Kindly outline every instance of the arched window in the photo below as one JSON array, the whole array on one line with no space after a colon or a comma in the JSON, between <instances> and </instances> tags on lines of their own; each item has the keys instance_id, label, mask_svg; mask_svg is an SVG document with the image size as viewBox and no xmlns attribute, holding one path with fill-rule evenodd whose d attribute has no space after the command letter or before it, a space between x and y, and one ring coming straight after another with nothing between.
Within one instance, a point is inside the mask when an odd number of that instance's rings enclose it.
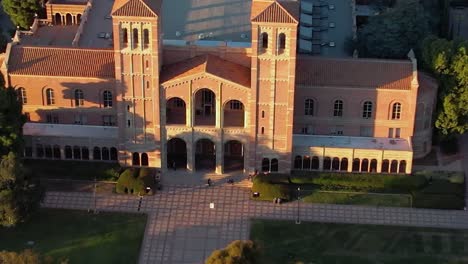
<instances>
[{"instance_id":1,"label":"arched window","mask_svg":"<svg viewBox=\"0 0 468 264\"><path fill-rule=\"evenodd\" d=\"M279 164L278 159L275 158L271 160L271 166L270 171L273 172L278 172Z\"/></svg>"},{"instance_id":2,"label":"arched window","mask_svg":"<svg viewBox=\"0 0 468 264\"><path fill-rule=\"evenodd\" d=\"M370 172L376 173L375 172L377 171L377 161L376 159L372 159L370 163Z\"/></svg>"},{"instance_id":3,"label":"arched window","mask_svg":"<svg viewBox=\"0 0 468 264\"><path fill-rule=\"evenodd\" d=\"M103 147L102 150L102 160L108 160L110 159L110 155L109 150L107 147Z\"/></svg>"},{"instance_id":4,"label":"arched window","mask_svg":"<svg viewBox=\"0 0 468 264\"><path fill-rule=\"evenodd\" d=\"M103 106L106 107L112 107L113 103L112 93L111 92L106 90L106 91L103 92Z\"/></svg>"},{"instance_id":5,"label":"arched window","mask_svg":"<svg viewBox=\"0 0 468 264\"><path fill-rule=\"evenodd\" d=\"M323 170L330 170L331 168L331 158L329 157L325 157L323 161Z\"/></svg>"},{"instance_id":6,"label":"arched window","mask_svg":"<svg viewBox=\"0 0 468 264\"><path fill-rule=\"evenodd\" d=\"M47 158L51 158L53 157L52 148L50 145L46 145L45 148L45 157Z\"/></svg>"},{"instance_id":7,"label":"arched window","mask_svg":"<svg viewBox=\"0 0 468 264\"><path fill-rule=\"evenodd\" d=\"M36 157L41 158L45 157L44 156L44 149L42 144L37 144L36 147Z\"/></svg>"},{"instance_id":8,"label":"arched window","mask_svg":"<svg viewBox=\"0 0 468 264\"><path fill-rule=\"evenodd\" d=\"M82 159L85 160L89 160L89 149L86 147L82 147L81 149Z\"/></svg>"},{"instance_id":9,"label":"arched window","mask_svg":"<svg viewBox=\"0 0 468 264\"><path fill-rule=\"evenodd\" d=\"M294 162L294 168L297 169L302 169L302 157L300 156L296 156Z\"/></svg>"},{"instance_id":10,"label":"arched window","mask_svg":"<svg viewBox=\"0 0 468 264\"><path fill-rule=\"evenodd\" d=\"M148 29L144 29L143 32L143 39L144 47L145 49L149 47L149 31Z\"/></svg>"},{"instance_id":11,"label":"arched window","mask_svg":"<svg viewBox=\"0 0 468 264\"><path fill-rule=\"evenodd\" d=\"M352 167L352 171L355 172L359 172L360 170L360 160L359 158L355 158L353 161Z\"/></svg>"},{"instance_id":12,"label":"arched window","mask_svg":"<svg viewBox=\"0 0 468 264\"><path fill-rule=\"evenodd\" d=\"M372 117L372 109L373 105L372 102L368 101L366 101L365 103L364 101L363 108L363 118L368 119Z\"/></svg>"},{"instance_id":13,"label":"arched window","mask_svg":"<svg viewBox=\"0 0 468 264\"><path fill-rule=\"evenodd\" d=\"M47 89L46 90L46 104L49 105L54 105L55 103L54 93L53 89L49 88Z\"/></svg>"},{"instance_id":14,"label":"arched window","mask_svg":"<svg viewBox=\"0 0 468 264\"><path fill-rule=\"evenodd\" d=\"M305 115L308 115L313 116L314 114L314 100L312 99L306 99L305 102Z\"/></svg>"},{"instance_id":15,"label":"arched window","mask_svg":"<svg viewBox=\"0 0 468 264\"><path fill-rule=\"evenodd\" d=\"M284 51L286 44L286 37L284 33L280 33L278 37L278 50L280 53L284 52Z\"/></svg>"},{"instance_id":16,"label":"arched window","mask_svg":"<svg viewBox=\"0 0 468 264\"><path fill-rule=\"evenodd\" d=\"M20 102L24 105L25 104L27 104L27 100L26 89L22 87L20 87L17 91L18 98Z\"/></svg>"},{"instance_id":17,"label":"arched window","mask_svg":"<svg viewBox=\"0 0 468 264\"><path fill-rule=\"evenodd\" d=\"M343 171L347 171L348 169L348 159L346 158L342 158L341 161L340 166L340 170Z\"/></svg>"},{"instance_id":18,"label":"arched window","mask_svg":"<svg viewBox=\"0 0 468 264\"><path fill-rule=\"evenodd\" d=\"M98 147L94 147L93 152L93 159L96 160L101 160L101 149Z\"/></svg>"},{"instance_id":19,"label":"arched window","mask_svg":"<svg viewBox=\"0 0 468 264\"><path fill-rule=\"evenodd\" d=\"M262 111L261 114L262 118L265 118L265 111Z\"/></svg>"},{"instance_id":20,"label":"arched window","mask_svg":"<svg viewBox=\"0 0 468 264\"><path fill-rule=\"evenodd\" d=\"M336 117L340 117L343 116L343 101L341 100L336 100L334 103L334 114L332 114Z\"/></svg>"},{"instance_id":21,"label":"arched window","mask_svg":"<svg viewBox=\"0 0 468 264\"><path fill-rule=\"evenodd\" d=\"M61 159L61 155L60 146L56 145L54 145L53 148L53 157L56 159Z\"/></svg>"},{"instance_id":22,"label":"arched window","mask_svg":"<svg viewBox=\"0 0 468 264\"><path fill-rule=\"evenodd\" d=\"M83 106L84 104L84 98L83 91L79 89L78 89L76 90L75 91L74 97L75 99L75 105L76 107Z\"/></svg>"},{"instance_id":23,"label":"arched window","mask_svg":"<svg viewBox=\"0 0 468 264\"><path fill-rule=\"evenodd\" d=\"M386 159L382 161L381 172L384 173L388 173L389 171L389 161L390 160Z\"/></svg>"},{"instance_id":24,"label":"arched window","mask_svg":"<svg viewBox=\"0 0 468 264\"><path fill-rule=\"evenodd\" d=\"M134 28L136 29L133 29L133 48L136 48L138 46L139 42L139 38L138 29Z\"/></svg>"},{"instance_id":25,"label":"arched window","mask_svg":"<svg viewBox=\"0 0 468 264\"><path fill-rule=\"evenodd\" d=\"M316 156L315 155L312 159L311 165L311 169L316 170L320 169L319 168L319 158Z\"/></svg>"},{"instance_id":26,"label":"arched window","mask_svg":"<svg viewBox=\"0 0 468 264\"><path fill-rule=\"evenodd\" d=\"M65 146L65 159L72 159L73 155L71 146Z\"/></svg>"},{"instance_id":27,"label":"arched window","mask_svg":"<svg viewBox=\"0 0 468 264\"><path fill-rule=\"evenodd\" d=\"M398 103L394 103L392 107L392 112L391 119L395 120L399 120L401 117L401 103L397 102Z\"/></svg>"},{"instance_id":28,"label":"arched window","mask_svg":"<svg viewBox=\"0 0 468 264\"><path fill-rule=\"evenodd\" d=\"M397 173L398 167L398 161L396 160L392 160L391 162L390 169L390 173Z\"/></svg>"},{"instance_id":29,"label":"arched window","mask_svg":"<svg viewBox=\"0 0 468 264\"><path fill-rule=\"evenodd\" d=\"M81 148L77 146L74 146L73 149L73 158L77 160L80 160L81 158Z\"/></svg>"},{"instance_id":30,"label":"arched window","mask_svg":"<svg viewBox=\"0 0 468 264\"><path fill-rule=\"evenodd\" d=\"M115 147L111 147L110 150L110 159L114 161L116 161L118 158L118 152L116 148Z\"/></svg>"},{"instance_id":31,"label":"arched window","mask_svg":"<svg viewBox=\"0 0 468 264\"><path fill-rule=\"evenodd\" d=\"M264 31L261 35L261 48L266 49L268 48L268 34L265 32Z\"/></svg>"},{"instance_id":32,"label":"arched window","mask_svg":"<svg viewBox=\"0 0 468 264\"><path fill-rule=\"evenodd\" d=\"M363 159L361 165L361 172L368 172L369 170L369 163L368 159Z\"/></svg>"},{"instance_id":33,"label":"arched window","mask_svg":"<svg viewBox=\"0 0 468 264\"><path fill-rule=\"evenodd\" d=\"M135 166L140 166L140 158L139 153L136 152L132 154L132 165Z\"/></svg>"},{"instance_id":34,"label":"arched window","mask_svg":"<svg viewBox=\"0 0 468 264\"><path fill-rule=\"evenodd\" d=\"M142 153L141 156L141 166L147 166L149 165L148 154L146 153Z\"/></svg>"},{"instance_id":35,"label":"arched window","mask_svg":"<svg viewBox=\"0 0 468 264\"><path fill-rule=\"evenodd\" d=\"M270 169L270 160L267 158L263 158L262 161L262 172L268 172Z\"/></svg>"},{"instance_id":36,"label":"arched window","mask_svg":"<svg viewBox=\"0 0 468 264\"><path fill-rule=\"evenodd\" d=\"M398 172L401 173L406 173L406 162L405 160L401 160L399 165L399 169Z\"/></svg>"},{"instance_id":37,"label":"arched window","mask_svg":"<svg viewBox=\"0 0 468 264\"><path fill-rule=\"evenodd\" d=\"M122 31L122 35L123 47L128 47L128 30L127 28L123 28Z\"/></svg>"}]
</instances>

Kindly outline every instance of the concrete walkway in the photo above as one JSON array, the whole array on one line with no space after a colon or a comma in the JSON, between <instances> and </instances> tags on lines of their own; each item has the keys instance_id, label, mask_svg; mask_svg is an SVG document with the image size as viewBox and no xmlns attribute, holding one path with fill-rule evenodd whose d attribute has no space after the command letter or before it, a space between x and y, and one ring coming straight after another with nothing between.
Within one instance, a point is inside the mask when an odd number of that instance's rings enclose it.
<instances>
[{"instance_id":1,"label":"concrete walkway","mask_svg":"<svg viewBox=\"0 0 468 264\"><path fill-rule=\"evenodd\" d=\"M251 218L260 218L290 220L292 225L297 218L298 206L297 202L278 205L272 203L253 201L249 199L250 193L248 189L237 185L231 185L219 183L211 187L200 185L182 186L184 185L165 186L163 190L154 196L142 198L141 211L148 214L148 221L141 251L139 263L196 264L203 263L213 250L224 247L234 239L249 239L249 224ZM401 208L375 207L322 204L306 204L300 203L299 212L299 218L303 221L395 225L468 229L468 213L464 211L436 210ZM43 205L50 208L93 209L95 202L92 193L71 192L48 192ZM131 196L98 194L96 198L96 207L101 211L138 212L139 198ZM214 208L210 209L210 203L214 203Z\"/></svg>"}]
</instances>

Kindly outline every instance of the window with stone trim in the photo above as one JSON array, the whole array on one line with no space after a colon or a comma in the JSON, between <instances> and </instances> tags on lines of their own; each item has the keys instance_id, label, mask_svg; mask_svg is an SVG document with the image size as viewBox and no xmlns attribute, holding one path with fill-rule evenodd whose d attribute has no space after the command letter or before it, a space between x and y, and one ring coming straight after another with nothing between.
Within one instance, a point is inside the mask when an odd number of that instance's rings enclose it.
<instances>
[{"instance_id":1,"label":"window with stone trim","mask_svg":"<svg viewBox=\"0 0 468 264\"><path fill-rule=\"evenodd\" d=\"M105 108L112 107L113 103L112 93L111 92L106 90L106 91L103 92L103 105Z\"/></svg>"},{"instance_id":2,"label":"window with stone trim","mask_svg":"<svg viewBox=\"0 0 468 264\"><path fill-rule=\"evenodd\" d=\"M343 115L343 109L344 105L342 100L335 100L334 105L334 111L333 115L336 117L342 117Z\"/></svg>"},{"instance_id":3,"label":"window with stone trim","mask_svg":"<svg viewBox=\"0 0 468 264\"><path fill-rule=\"evenodd\" d=\"M363 112L362 116L363 118L368 119L372 117L372 113L373 103L369 101L365 101L367 102L364 102L363 107Z\"/></svg>"},{"instance_id":4,"label":"window with stone trim","mask_svg":"<svg viewBox=\"0 0 468 264\"><path fill-rule=\"evenodd\" d=\"M114 126L116 125L115 118L114 116L110 115L104 115L102 119L103 119L103 126Z\"/></svg>"},{"instance_id":5,"label":"window with stone trim","mask_svg":"<svg viewBox=\"0 0 468 264\"><path fill-rule=\"evenodd\" d=\"M127 28L123 28L122 31L122 41L124 49L126 47L128 47L128 30Z\"/></svg>"},{"instance_id":6,"label":"window with stone trim","mask_svg":"<svg viewBox=\"0 0 468 264\"><path fill-rule=\"evenodd\" d=\"M143 32L143 48L145 49L149 48L149 42L150 44L149 37L149 31L148 29L144 29Z\"/></svg>"},{"instance_id":7,"label":"window with stone trim","mask_svg":"<svg viewBox=\"0 0 468 264\"><path fill-rule=\"evenodd\" d=\"M402 109L401 103L397 102L392 105L392 112L391 119L394 120L399 120L401 117L401 107Z\"/></svg>"},{"instance_id":8,"label":"window with stone trim","mask_svg":"<svg viewBox=\"0 0 468 264\"><path fill-rule=\"evenodd\" d=\"M307 115L312 116L314 115L314 100L312 99L306 99L305 102L305 106L304 104L305 109L305 113L303 114Z\"/></svg>"},{"instance_id":9,"label":"window with stone trim","mask_svg":"<svg viewBox=\"0 0 468 264\"><path fill-rule=\"evenodd\" d=\"M46 89L46 104L49 105L54 105L55 103L54 90L50 88Z\"/></svg>"},{"instance_id":10,"label":"window with stone trim","mask_svg":"<svg viewBox=\"0 0 468 264\"><path fill-rule=\"evenodd\" d=\"M280 54L284 53L286 46L286 35L284 33L280 33L278 37L278 44L277 44L278 46L277 51L278 49L278 54Z\"/></svg>"},{"instance_id":11,"label":"window with stone trim","mask_svg":"<svg viewBox=\"0 0 468 264\"><path fill-rule=\"evenodd\" d=\"M20 87L17 91L18 98L20 102L24 105L25 104L27 104L27 100L26 89L22 87Z\"/></svg>"},{"instance_id":12,"label":"window with stone trim","mask_svg":"<svg viewBox=\"0 0 468 264\"><path fill-rule=\"evenodd\" d=\"M78 89L76 89L74 94L75 104L76 107L79 107L84 105L84 95L82 90Z\"/></svg>"},{"instance_id":13,"label":"window with stone trim","mask_svg":"<svg viewBox=\"0 0 468 264\"><path fill-rule=\"evenodd\" d=\"M264 32L262 34L261 32L260 38L261 48L264 49L268 49L268 33Z\"/></svg>"},{"instance_id":14,"label":"window with stone trim","mask_svg":"<svg viewBox=\"0 0 468 264\"><path fill-rule=\"evenodd\" d=\"M138 29L134 28L133 31L133 48L136 48L139 44L139 36Z\"/></svg>"}]
</instances>

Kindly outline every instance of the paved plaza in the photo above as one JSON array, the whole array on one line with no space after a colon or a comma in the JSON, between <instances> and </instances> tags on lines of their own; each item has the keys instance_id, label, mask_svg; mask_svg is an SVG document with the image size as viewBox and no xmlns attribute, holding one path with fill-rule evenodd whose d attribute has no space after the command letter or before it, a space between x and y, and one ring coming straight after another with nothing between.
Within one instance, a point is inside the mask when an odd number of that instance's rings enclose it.
<instances>
[{"instance_id":1,"label":"paved plaza","mask_svg":"<svg viewBox=\"0 0 468 264\"><path fill-rule=\"evenodd\" d=\"M148 214L148 221L140 256L139 263L196 264L202 264L213 250L224 247L234 239L249 239L249 223L251 218L261 218L291 220L291 224L295 224L299 204L295 202L278 205L267 202L253 201L249 199L250 193L249 189L244 187L246 183L231 185L221 180L210 188L201 183L194 182L190 185L166 185L163 190L152 196L142 198L140 212ZM302 221L396 225L453 228L468 229L468 212L462 211L418 209L321 204L306 204L300 203L299 216ZM138 212L140 198L132 196L104 194L98 194L95 200L92 193L76 192L48 192L43 206L55 208L86 209L94 210L95 204L98 210L103 211ZM210 208L210 203L214 203L214 208Z\"/></svg>"}]
</instances>

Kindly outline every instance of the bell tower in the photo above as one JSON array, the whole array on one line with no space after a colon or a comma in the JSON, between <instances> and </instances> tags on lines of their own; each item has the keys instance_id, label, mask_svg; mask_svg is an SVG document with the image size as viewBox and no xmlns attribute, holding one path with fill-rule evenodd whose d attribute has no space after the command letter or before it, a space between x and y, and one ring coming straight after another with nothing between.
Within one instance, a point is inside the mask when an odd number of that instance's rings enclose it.
<instances>
[{"instance_id":1,"label":"bell tower","mask_svg":"<svg viewBox=\"0 0 468 264\"><path fill-rule=\"evenodd\" d=\"M291 162L295 80L297 35L299 20L299 1L253 0L251 15L252 34L251 81L252 92L250 106L251 116L249 134L253 142L250 154L250 170L288 172L291 168Z\"/></svg>"},{"instance_id":2,"label":"bell tower","mask_svg":"<svg viewBox=\"0 0 468 264\"><path fill-rule=\"evenodd\" d=\"M160 40L161 32L161 21L160 17L161 1L145 0L116 0L112 10L113 34L115 57L115 69L116 83L117 121L119 129L119 162L128 166L140 166L161 167L161 146L160 142L161 132L159 110L160 105L159 94L159 74L161 66L162 52L162 44Z\"/></svg>"}]
</instances>

